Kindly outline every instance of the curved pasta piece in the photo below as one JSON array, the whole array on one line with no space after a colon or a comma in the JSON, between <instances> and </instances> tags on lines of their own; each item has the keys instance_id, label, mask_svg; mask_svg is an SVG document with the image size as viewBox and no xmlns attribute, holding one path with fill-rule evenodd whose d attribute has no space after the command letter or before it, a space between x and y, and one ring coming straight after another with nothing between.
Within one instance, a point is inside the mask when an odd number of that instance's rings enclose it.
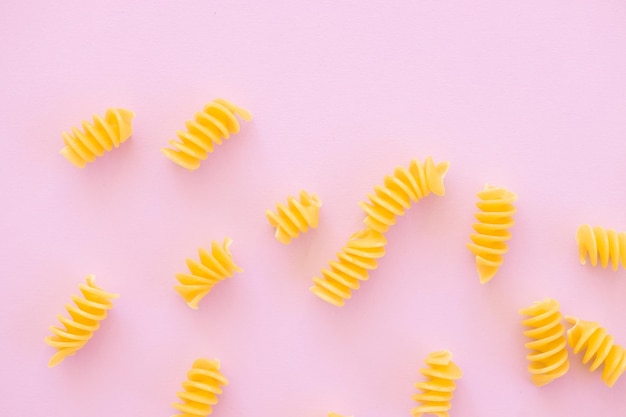
<instances>
[{"instance_id":1,"label":"curved pasta piece","mask_svg":"<svg viewBox=\"0 0 626 417\"><path fill-rule=\"evenodd\" d=\"M308 231L309 227L316 228L319 222L319 212L321 205L320 199L314 194L310 195L304 190L300 192L300 198L298 199L292 196L288 197L287 205L278 204L276 212L269 210L266 211L266 216L271 226L276 227L275 237L282 243L287 244L291 242L291 239L298 237L300 233Z\"/></svg>"},{"instance_id":2,"label":"curved pasta piece","mask_svg":"<svg viewBox=\"0 0 626 417\"><path fill-rule=\"evenodd\" d=\"M214 285L227 278L232 277L235 272L244 272L241 268L235 264L229 247L232 243L232 239L226 238L221 246L217 241L213 241L210 254L206 249L199 248L199 262L192 259L187 259L186 262L190 272L175 274L180 285L175 286L176 291L180 294L190 307L194 309L198 309L198 304L202 298L210 292Z\"/></svg>"},{"instance_id":3,"label":"curved pasta piece","mask_svg":"<svg viewBox=\"0 0 626 417\"><path fill-rule=\"evenodd\" d=\"M429 366L420 370L420 373L429 379L425 381L414 384L416 388L422 391L422 392L411 397L421 405L412 409L411 413L413 417L420 417L425 414L429 414L439 417L448 417L454 390L456 389L456 381L462 377L462 371L452 360L452 356L451 352L444 350L430 353L424 362Z\"/></svg>"},{"instance_id":4,"label":"curved pasta piece","mask_svg":"<svg viewBox=\"0 0 626 417\"><path fill-rule=\"evenodd\" d=\"M95 284L95 276L89 275L86 279L86 284L80 284L79 288L83 296L72 296L75 305L66 304L66 309L70 315L69 319L57 314L57 318L64 327L50 326L51 331L55 335L46 337L45 342L59 351L49 361L48 366L53 367L62 362L66 357L74 355L78 351L92 338L93 334L100 326L100 322L107 317L107 311L113 307L112 299L119 298L118 294L107 293Z\"/></svg>"},{"instance_id":5,"label":"curved pasta piece","mask_svg":"<svg viewBox=\"0 0 626 417\"><path fill-rule=\"evenodd\" d=\"M83 132L74 126L71 133L63 132L62 136L66 146L59 152L73 164L79 168L85 167L87 163L92 162L98 157L102 156L105 151L110 151L126 141L132 135L132 120L135 115L132 111L121 108L109 108L106 112L104 118L97 115L93 115L93 124L86 121L82 122Z\"/></svg>"},{"instance_id":6,"label":"curved pasta piece","mask_svg":"<svg viewBox=\"0 0 626 417\"><path fill-rule=\"evenodd\" d=\"M494 277L503 262L503 255L509 250L506 243L511 237L510 229L514 223L512 216L515 214L516 210L513 204L518 198L515 194L501 187L495 187L487 185L484 190L477 194L479 201L476 206L481 210L474 215L479 222L472 225L476 233L470 235L471 242L467 244L468 249L475 255L477 272L481 283L487 283Z\"/></svg>"},{"instance_id":7,"label":"curved pasta piece","mask_svg":"<svg viewBox=\"0 0 626 417\"><path fill-rule=\"evenodd\" d=\"M236 115L247 121L252 119L251 114L246 110L233 104L226 100L219 98L206 105L202 111L195 114L194 121L186 121L186 131L177 131L178 141L172 140L168 141L175 149L163 148L161 152L173 162L189 170L194 170L199 168L201 162L207 158L209 153L213 152L215 145L221 145L222 141L239 132L240 125Z\"/></svg>"},{"instance_id":8,"label":"curved pasta piece","mask_svg":"<svg viewBox=\"0 0 626 417\"><path fill-rule=\"evenodd\" d=\"M599 226L595 227L585 224L578 228L576 236L576 240L579 247L579 258L582 265L586 265L586 259L588 254L592 266L596 266L598 261L598 257L603 268L607 267L610 259L613 271L617 271L620 261L623 268L626 268L626 233L604 228Z\"/></svg>"},{"instance_id":9,"label":"curved pasta piece","mask_svg":"<svg viewBox=\"0 0 626 417\"><path fill-rule=\"evenodd\" d=\"M567 316L566 320L574 326L567 331L567 339L575 354L585 350L582 363L586 364L593 359L590 367L590 371L596 370L600 365L604 364L602 375L602 379L607 386L612 387L626 370L626 349L623 347L614 343L614 338L607 332L606 328L602 327L596 322L592 322L581 320L575 317Z\"/></svg>"},{"instance_id":10,"label":"curved pasta piece","mask_svg":"<svg viewBox=\"0 0 626 417\"><path fill-rule=\"evenodd\" d=\"M187 375L188 380L182 383L183 391L178 392L177 395L181 401L180 403L173 403L172 407L181 412L171 417L204 417L210 415L218 401L218 395L223 393L222 387L228 384L228 381L220 371L220 362L217 360L211 360L200 358L195 361Z\"/></svg>"},{"instance_id":11,"label":"curved pasta piece","mask_svg":"<svg viewBox=\"0 0 626 417\"><path fill-rule=\"evenodd\" d=\"M531 329L524 332L524 335L534 340L525 344L526 348L530 349L531 353L526 357L530 362L528 369L531 375L532 382L537 386L543 386L564 375L569 369L569 361L566 346L565 329L562 323L562 318L558 302L550 298L534 303L530 306L520 310L520 314L530 317L522 320L522 324Z\"/></svg>"}]
</instances>

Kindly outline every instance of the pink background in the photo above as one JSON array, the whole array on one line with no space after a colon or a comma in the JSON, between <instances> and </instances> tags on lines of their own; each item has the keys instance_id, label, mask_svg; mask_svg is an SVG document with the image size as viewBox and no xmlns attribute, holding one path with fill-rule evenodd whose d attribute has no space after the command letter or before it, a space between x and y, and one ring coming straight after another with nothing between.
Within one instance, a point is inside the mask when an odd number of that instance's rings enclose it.
<instances>
[{"instance_id":1,"label":"pink background","mask_svg":"<svg viewBox=\"0 0 626 417\"><path fill-rule=\"evenodd\" d=\"M64 416L166 416L189 367L196 357L219 358L230 383L221 397L214 416L324 416L331 410L358 417L408 416L423 360L430 350L449 349L464 372L453 401L452 416L625 416L626 380L609 389L573 355L569 374L540 390L530 383L518 309L547 296L560 300L563 312L602 323L626 346L626 272L579 266L574 235L578 225L586 222L626 231L626 145L626 3L622 1L351 1L294 1L82 2L3 1L0 5L0 136L5 143L0 166L0 250L2 357L0 414ZM308 291L312 279L361 224L364 215L357 204L396 166L428 156L451 162L444 199L432 196L416 204L388 234L388 250L379 267L342 310L323 303ZM475 194L486 183L505 186L520 195L510 251L498 276L486 286L479 285L471 255L465 248L473 221ZM193 173L171 163L159 151L203 104L222 96L250 110L255 118ZM90 272L106 290L122 293L108 319L85 348L53 370L45 367L54 350L42 342L66 304ZM113 105L136 111L134 137L121 147L80 171L59 155L62 132ZM217 286L193 312L173 289L174 275L199 248L232 236L235 259L246 271ZM285 247L275 240L263 212L303 188L318 194L323 201L320 227Z\"/></svg>"}]
</instances>

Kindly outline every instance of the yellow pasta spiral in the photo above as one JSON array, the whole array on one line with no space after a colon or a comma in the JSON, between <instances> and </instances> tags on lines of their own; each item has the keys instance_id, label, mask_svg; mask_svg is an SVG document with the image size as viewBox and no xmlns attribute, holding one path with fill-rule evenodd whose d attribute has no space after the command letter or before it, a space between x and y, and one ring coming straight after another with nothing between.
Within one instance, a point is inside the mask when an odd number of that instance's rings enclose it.
<instances>
[{"instance_id":1,"label":"yellow pasta spiral","mask_svg":"<svg viewBox=\"0 0 626 417\"><path fill-rule=\"evenodd\" d=\"M421 390L422 392L411 397L421 405L412 409L411 413L413 417L419 417L425 414L429 414L439 417L449 417L448 411L451 409L451 402L456 385L455 380L462 378L462 371L452 360L452 356L451 352L445 350L434 352L429 354L425 361L429 368L420 369L420 373L429 379L425 381L414 384L416 388Z\"/></svg>"},{"instance_id":2,"label":"yellow pasta spiral","mask_svg":"<svg viewBox=\"0 0 626 417\"><path fill-rule=\"evenodd\" d=\"M431 157L428 157L423 164L415 159L411 161L409 167L397 167L393 175L387 175L384 179L384 185L375 186L374 193L368 195L369 202L361 202L360 205L367 215L365 222L368 227L380 233L385 233L396 221L396 216L401 216L410 207L412 202L417 201L433 192L433 193L442 197L445 193L443 179L449 167L449 163L445 162L435 165Z\"/></svg>"},{"instance_id":3,"label":"yellow pasta spiral","mask_svg":"<svg viewBox=\"0 0 626 417\"><path fill-rule=\"evenodd\" d=\"M246 110L220 98L211 102L204 107L203 111L195 114L194 120L186 122L186 131L177 131L178 141L172 140L168 142L176 149L163 148L162 152L171 160L177 164L189 170L196 170L200 165L201 161L206 159L209 153L213 152L215 144L221 145L222 141L239 132L240 128L239 122L235 115L240 116L243 120L248 121L252 118L251 114Z\"/></svg>"},{"instance_id":4,"label":"yellow pasta spiral","mask_svg":"<svg viewBox=\"0 0 626 417\"><path fill-rule=\"evenodd\" d=\"M299 200L292 196L288 197L287 205L278 204L276 213L270 210L266 210L266 216L271 226L276 227L276 232L275 237L281 242L285 244L290 243L292 238L298 237L301 232L306 232L309 227L314 228L318 227L319 217L319 210L321 206L321 202L315 194L310 195L305 190L301 191Z\"/></svg>"},{"instance_id":5,"label":"yellow pasta spiral","mask_svg":"<svg viewBox=\"0 0 626 417\"><path fill-rule=\"evenodd\" d=\"M476 233L470 235L471 243L466 244L468 248L475 256L476 266L479 277L481 283L486 283L494 277L503 262L503 256L508 250L506 242L512 237L509 230L514 224L512 217L516 211L513 203L518 199L515 194L501 187L494 187L487 185L484 190L477 194L479 201L476 206L481 210L474 215L478 222L472 226Z\"/></svg>"},{"instance_id":6,"label":"yellow pasta spiral","mask_svg":"<svg viewBox=\"0 0 626 417\"><path fill-rule=\"evenodd\" d=\"M181 412L171 417L203 417L212 414L212 408L218 401L218 395L222 393L222 387L228 384L227 380L220 371L220 362L217 360L210 360L201 358L194 361L191 369L187 375L188 380L182 383L183 391L176 393L182 403L173 403L172 407Z\"/></svg>"},{"instance_id":7,"label":"yellow pasta spiral","mask_svg":"<svg viewBox=\"0 0 626 417\"><path fill-rule=\"evenodd\" d=\"M110 151L113 147L117 148L131 136L132 132L132 120L135 115L132 111L121 108L109 108L106 112L104 118L97 115L93 115L93 124L86 121L81 122L84 132L73 126L71 134L66 132L62 134L65 147L59 152L77 167L82 168L89 162L93 162L95 158L103 155L105 151Z\"/></svg>"},{"instance_id":8,"label":"yellow pasta spiral","mask_svg":"<svg viewBox=\"0 0 626 417\"><path fill-rule=\"evenodd\" d=\"M212 242L211 253L201 247L199 250L199 262L192 259L187 259L186 263L190 273L180 273L175 275L180 284L175 287L176 291L180 294L190 307L194 309L198 309L198 304L203 297L208 294L215 284L225 279L233 276L234 272L242 272L243 270L235 264L229 247L232 243L232 239L226 238L221 246L218 242Z\"/></svg>"},{"instance_id":9,"label":"yellow pasta spiral","mask_svg":"<svg viewBox=\"0 0 626 417\"><path fill-rule=\"evenodd\" d=\"M314 285L310 288L314 294L323 300L337 306L343 306L346 299L351 298L351 291L360 288L360 282L369 279L369 271L377 268L377 260L385 255L386 238L380 233L370 229L365 229L352 235L348 242L337 255L337 260L329 263L330 268L321 270L322 278L313 277Z\"/></svg>"},{"instance_id":10,"label":"yellow pasta spiral","mask_svg":"<svg viewBox=\"0 0 626 417\"><path fill-rule=\"evenodd\" d=\"M65 306L71 318L56 315L64 328L53 326L49 327L55 335L46 337L45 342L59 351L49 361L48 367L53 367L59 364L67 357L73 355L79 350L92 338L93 334L100 326L100 322L107 317L107 311L113 307L112 299L119 298L118 294L107 293L95 284L95 278L92 274L86 277L86 284L80 284L79 289L84 297L72 296L75 306L69 304Z\"/></svg>"},{"instance_id":11,"label":"yellow pasta spiral","mask_svg":"<svg viewBox=\"0 0 626 417\"><path fill-rule=\"evenodd\" d=\"M532 328L524 332L524 335L534 340L525 344L526 348L530 349L531 353L526 357L530 362L528 369L531 375L532 382L537 386L545 385L562 376L569 370L569 361L566 347L565 330L563 324L558 302L552 299L546 299L520 310L520 314L530 317L521 321L523 325Z\"/></svg>"},{"instance_id":12,"label":"yellow pasta spiral","mask_svg":"<svg viewBox=\"0 0 626 417\"><path fill-rule=\"evenodd\" d=\"M344 416L337 413L331 412L328 415L328 417L347 417L349 416Z\"/></svg>"},{"instance_id":13,"label":"yellow pasta spiral","mask_svg":"<svg viewBox=\"0 0 626 417\"><path fill-rule=\"evenodd\" d=\"M579 256L581 264L586 264L586 257L589 256L592 266L596 266L599 256L602 267L606 268L611 259L612 270L617 271L621 260L622 267L626 269L626 233L600 227L593 227L586 224L579 227L576 236L576 240L579 247Z\"/></svg>"},{"instance_id":14,"label":"yellow pasta spiral","mask_svg":"<svg viewBox=\"0 0 626 417\"><path fill-rule=\"evenodd\" d=\"M583 363L586 364L592 359L594 360L590 366L590 371L597 369L600 365L604 364L602 375L602 379L608 387L612 387L626 370L626 349L619 345L615 344L613 336L609 335L606 328L600 326L598 323L581 320L575 317L567 316L566 320L574 326L567 331L567 337L569 345L573 348L575 355L584 349Z\"/></svg>"}]
</instances>

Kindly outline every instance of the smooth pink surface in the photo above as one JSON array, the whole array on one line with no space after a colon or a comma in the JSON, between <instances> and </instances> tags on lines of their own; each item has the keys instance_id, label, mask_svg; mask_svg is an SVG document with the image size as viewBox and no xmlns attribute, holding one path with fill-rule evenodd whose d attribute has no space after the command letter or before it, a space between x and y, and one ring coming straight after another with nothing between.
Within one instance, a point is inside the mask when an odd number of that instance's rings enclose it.
<instances>
[{"instance_id":1,"label":"smooth pink surface","mask_svg":"<svg viewBox=\"0 0 626 417\"><path fill-rule=\"evenodd\" d=\"M0 416L166 416L189 367L196 357L219 358L230 382L214 412L215 417L274 416L321 417L331 410L357 417L408 416L423 360L430 351L449 348L464 372L453 401L452 416L625 416L626 380L610 389L574 355L568 375L540 389L530 383L518 309L547 296L560 300L563 312L603 323L621 344L626 345L626 272L579 266L574 235L578 225L586 222L626 231L626 54L626 4L623 0L603 1L299 1L81 2L3 1L0 7L0 135L4 144L0 169L0 251L2 355ZM364 215L357 205L394 167L428 155L451 162L444 199L432 196L416 204L388 234L388 250L379 267L342 310L323 303L308 291L312 279L360 225ZM510 249L498 277L481 287L466 243L473 221L475 194L486 183L505 186L520 195ZM192 173L171 163L159 151L204 103L222 96L250 110L255 118ZM54 350L42 341L89 272L106 290L122 293L108 319L85 348L53 370L45 367ZM126 144L80 171L60 156L61 133L111 106L124 106L136 112L134 136ZM197 248L231 236L235 259L246 271L219 285L201 302L199 311L190 310L173 289L175 273L183 271L185 257L196 257ZM303 188L323 199L320 227L285 247L275 240L263 212Z\"/></svg>"}]
</instances>

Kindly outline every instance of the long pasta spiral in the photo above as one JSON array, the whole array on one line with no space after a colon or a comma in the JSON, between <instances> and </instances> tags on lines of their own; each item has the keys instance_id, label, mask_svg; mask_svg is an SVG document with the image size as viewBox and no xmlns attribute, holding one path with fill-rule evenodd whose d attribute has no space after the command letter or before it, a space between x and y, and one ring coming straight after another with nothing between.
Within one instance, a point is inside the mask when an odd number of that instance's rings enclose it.
<instances>
[{"instance_id":1,"label":"long pasta spiral","mask_svg":"<svg viewBox=\"0 0 626 417\"><path fill-rule=\"evenodd\" d=\"M479 277L481 283L486 283L494 277L503 262L503 256L508 250L506 242L512 237L509 230L514 224L512 217L516 211L514 203L517 199L517 195L503 188L486 185L484 190L477 194L479 201L476 206L481 210L474 215L478 222L472 226L476 233L470 235L471 242L467 244L468 249L475 255L476 266Z\"/></svg>"},{"instance_id":2,"label":"long pasta spiral","mask_svg":"<svg viewBox=\"0 0 626 417\"><path fill-rule=\"evenodd\" d=\"M429 414L439 417L448 417L454 390L456 389L456 381L462 377L462 371L452 360L452 356L451 352L445 350L434 352L429 354L425 361L427 368L421 368L420 373L429 379L425 381L414 384L416 388L422 391L422 392L411 397L421 405L412 409L411 413L413 417L419 417L425 414Z\"/></svg>"},{"instance_id":3,"label":"long pasta spiral","mask_svg":"<svg viewBox=\"0 0 626 417\"><path fill-rule=\"evenodd\" d=\"M524 335L534 340L525 344L526 348L530 349L531 353L526 357L530 362L528 369L531 375L531 381L537 386L542 386L551 382L555 379L564 375L569 369L568 353L566 348L565 329L562 323L562 316L559 309L559 303L552 299L546 299L520 310L520 314L530 317L521 321L523 325L532 328L524 332Z\"/></svg>"},{"instance_id":4,"label":"long pasta spiral","mask_svg":"<svg viewBox=\"0 0 626 417\"><path fill-rule=\"evenodd\" d=\"M620 261L623 268L626 268L626 233L600 227L593 227L586 224L579 227L576 236L576 240L579 247L579 256L581 264L586 264L586 258L588 254L592 266L596 266L599 256L602 267L607 268L610 259L613 271L617 271Z\"/></svg>"},{"instance_id":5,"label":"long pasta spiral","mask_svg":"<svg viewBox=\"0 0 626 417\"><path fill-rule=\"evenodd\" d=\"M132 120L135 115L132 111L121 108L109 108L106 112L104 118L97 115L93 115L93 124L86 121L81 122L84 132L75 127L72 128L72 133L63 132L62 136L65 146L60 152L64 157L68 159L71 163L80 168L85 167L88 162L93 162L95 158L103 155L105 151L111 151L113 147L117 148L131 136L132 132Z\"/></svg>"},{"instance_id":6,"label":"long pasta spiral","mask_svg":"<svg viewBox=\"0 0 626 417\"><path fill-rule=\"evenodd\" d=\"M445 162L435 165L431 157L427 157L423 164L416 160L411 161L409 167L397 167L393 175L387 175L384 179L384 185L376 185L373 193L368 195L369 202L361 202L360 205L367 215L365 222L367 227L380 233L385 233L396 221L396 216L401 216L410 207L412 202L418 201L432 192L442 197L445 193L443 181L449 167L449 163Z\"/></svg>"},{"instance_id":7,"label":"long pasta spiral","mask_svg":"<svg viewBox=\"0 0 626 417\"><path fill-rule=\"evenodd\" d=\"M310 289L317 296L323 300L337 306L343 306L346 299L351 298L351 291L360 288L360 282L369 279L369 271L377 268L377 260L385 255L386 238L380 233L370 229L364 229L352 235L348 242L337 255L337 260L329 262L329 269L321 270L322 278L313 277L314 284Z\"/></svg>"},{"instance_id":8,"label":"long pasta spiral","mask_svg":"<svg viewBox=\"0 0 626 417\"><path fill-rule=\"evenodd\" d=\"M232 277L235 272L244 272L241 268L235 264L229 247L232 243L232 239L226 238L221 246L218 242L212 242L211 253L201 247L199 250L199 262L192 259L187 259L186 263L190 273L177 273L176 277L180 284L175 287L176 291L180 294L190 307L194 309L198 309L198 304L202 298L210 292L214 285L223 280Z\"/></svg>"},{"instance_id":9,"label":"long pasta spiral","mask_svg":"<svg viewBox=\"0 0 626 417\"><path fill-rule=\"evenodd\" d=\"M220 98L211 102L204 107L203 111L195 114L194 120L186 122L186 131L177 131L178 141L172 140L168 142L176 149L163 148L162 152L175 163L189 170L196 170L200 165L201 161L206 159L209 153L213 152L215 144L221 145L222 141L239 132L240 128L239 122L235 115L240 116L243 120L248 121L252 118L251 114L246 110Z\"/></svg>"},{"instance_id":10,"label":"long pasta spiral","mask_svg":"<svg viewBox=\"0 0 626 417\"><path fill-rule=\"evenodd\" d=\"M194 361L191 369L187 375L188 380L182 383L183 391L178 392L177 395L180 399L182 403L173 403L172 407L181 412L171 417L204 417L210 415L213 407L218 401L218 395L223 393L222 387L228 384L228 381L220 371L220 362L217 360L210 360L201 358Z\"/></svg>"},{"instance_id":11,"label":"long pasta spiral","mask_svg":"<svg viewBox=\"0 0 626 417\"><path fill-rule=\"evenodd\" d=\"M606 328L600 326L598 323L581 320L575 317L567 316L566 320L574 326L567 331L567 337L569 344L573 349L575 354L579 353L581 350L585 350L582 363L586 364L592 359L594 360L590 366L590 371L596 370L600 365L604 364L602 375L602 379L608 387L612 387L626 370L626 349L619 345L615 344L613 336L609 335Z\"/></svg>"},{"instance_id":12,"label":"long pasta spiral","mask_svg":"<svg viewBox=\"0 0 626 417\"><path fill-rule=\"evenodd\" d=\"M298 199L292 196L288 197L287 206L279 202L276 213L270 210L266 210L266 216L271 226L276 227L275 237L281 242L285 244L290 243L292 238L298 237L301 232L305 232L310 228L317 228L319 220L319 210L321 206L321 202L315 194L310 195L304 190L300 192L300 198Z\"/></svg>"},{"instance_id":13,"label":"long pasta spiral","mask_svg":"<svg viewBox=\"0 0 626 417\"><path fill-rule=\"evenodd\" d=\"M100 326L100 322L107 317L107 311L113 307L112 299L119 298L118 294L107 293L95 284L95 278L92 274L86 277L86 284L80 284L79 289L84 297L72 296L75 306L69 304L65 306L71 318L56 315L63 327L51 326L51 330L54 335L46 337L45 342L59 351L49 361L48 366L53 367L59 364L67 357L73 355L79 350L92 338L93 334Z\"/></svg>"}]
</instances>

